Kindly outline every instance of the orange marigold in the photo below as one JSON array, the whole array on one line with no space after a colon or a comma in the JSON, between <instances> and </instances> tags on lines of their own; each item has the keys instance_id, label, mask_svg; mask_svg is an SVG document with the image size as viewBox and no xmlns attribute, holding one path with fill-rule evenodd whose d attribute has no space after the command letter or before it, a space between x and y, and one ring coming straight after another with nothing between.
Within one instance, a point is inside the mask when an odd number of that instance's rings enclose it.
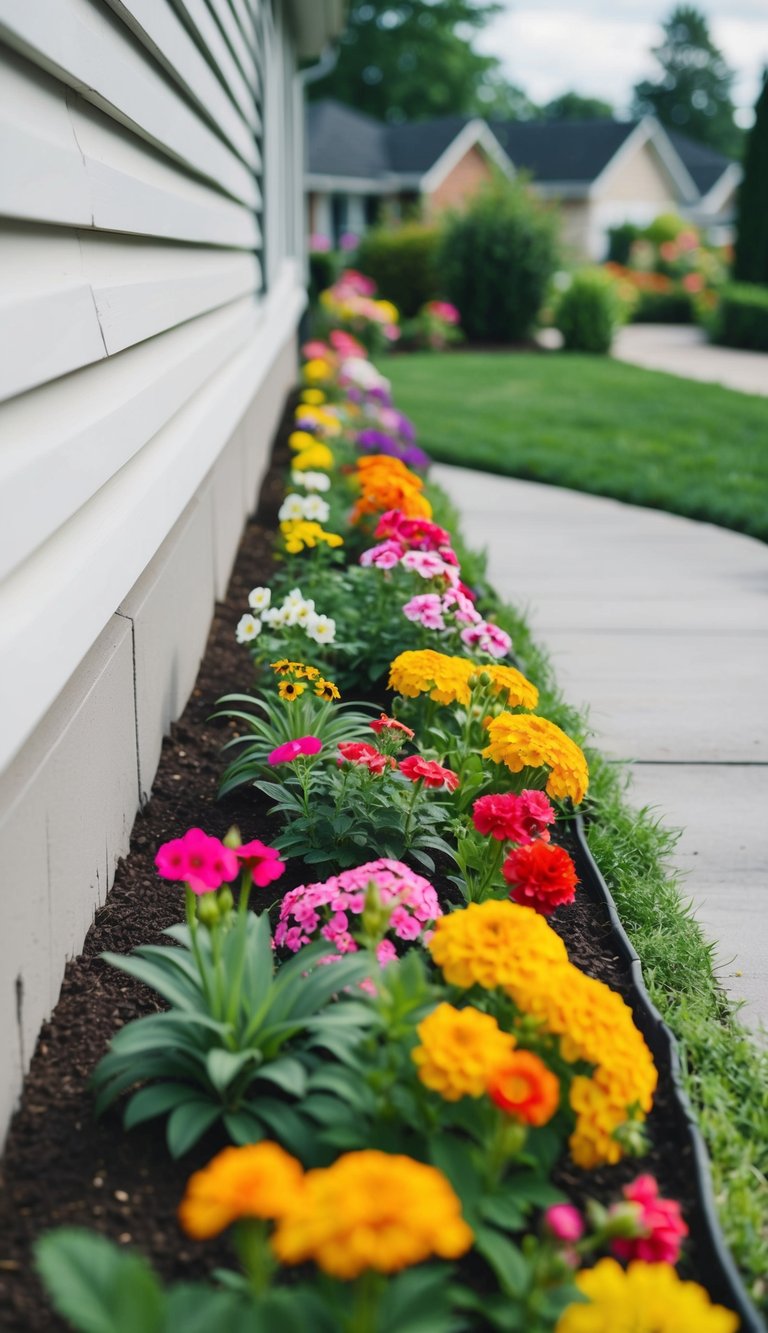
<instances>
[{"instance_id":1,"label":"orange marigold","mask_svg":"<svg viewBox=\"0 0 768 1333\"><path fill-rule=\"evenodd\" d=\"M411 1051L421 1082L448 1101L456 1101L465 1096L480 1097L485 1093L491 1072L513 1052L516 1039L500 1029L495 1018L471 1006L460 1010L447 1003L441 1003L417 1026L421 1045Z\"/></svg>"},{"instance_id":2,"label":"orange marigold","mask_svg":"<svg viewBox=\"0 0 768 1333\"><path fill-rule=\"evenodd\" d=\"M397 509L409 517L432 518L432 508L428 500L422 494L424 481L399 460L385 455L366 455L358 460L356 478L360 485L361 494L352 511L351 521L356 524L363 515L384 512L390 509Z\"/></svg>"},{"instance_id":3,"label":"orange marigold","mask_svg":"<svg viewBox=\"0 0 768 1333\"><path fill-rule=\"evenodd\" d=\"M568 964L566 949L560 938L534 909L515 905L507 901L488 900L438 918L428 949L449 984L467 988L477 984L487 989L545 981L556 965Z\"/></svg>"},{"instance_id":4,"label":"orange marigold","mask_svg":"<svg viewBox=\"0 0 768 1333\"><path fill-rule=\"evenodd\" d=\"M392 1274L435 1255L452 1260L469 1250L474 1235L462 1217L460 1202L448 1180L438 1169L410 1158L372 1150L344 1153L330 1168L310 1170L291 1207L279 1221L271 1241L279 1261L291 1265L312 1260L327 1274L347 1281L368 1270Z\"/></svg>"},{"instance_id":5,"label":"orange marigold","mask_svg":"<svg viewBox=\"0 0 768 1333\"><path fill-rule=\"evenodd\" d=\"M487 1093L497 1106L509 1115L525 1124L537 1127L544 1125L555 1115L559 1105L560 1085L558 1079L539 1056L532 1052L524 1050L515 1050L509 1058L492 1072L487 1085Z\"/></svg>"},{"instance_id":6,"label":"orange marigold","mask_svg":"<svg viewBox=\"0 0 768 1333\"><path fill-rule=\"evenodd\" d=\"M514 714L504 712L488 722L489 743L482 755L503 764L516 774L524 769L544 767L550 770L545 788L550 796L562 798L569 797L577 804L582 801L587 791L589 778L586 760L579 746L558 727L543 717L527 714Z\"/></svg>"},{"instance_id":7,"label":"orange marigold","mask_svg":"<svg viewBox=\"0 0 768 1333\"><path fill-rule=\"evenodd\" d=\"M302 1183L303 1170L299 1162L274 1142L263 1141L258 1144L226 1148L210 1161L207 1166L190 1177L178 1214L181 1227L192 1239L205 1240L216 1235L240 1218L256 1218L273 1219L280 1217L291 1204Z\"/></svg>"}]
</instances>

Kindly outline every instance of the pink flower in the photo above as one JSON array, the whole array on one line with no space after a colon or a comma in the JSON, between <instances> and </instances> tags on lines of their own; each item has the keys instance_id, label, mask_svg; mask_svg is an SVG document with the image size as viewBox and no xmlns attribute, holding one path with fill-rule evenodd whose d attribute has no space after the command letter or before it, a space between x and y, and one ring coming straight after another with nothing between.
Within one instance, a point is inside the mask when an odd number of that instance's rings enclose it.
<instances>
[{"instance_id":1,"label":"pink flower","mask_svg":"<svg viewBox=\"0 0 768 1333\"><path fill-rule=\"evenodd\" d=\"M333 329L329 335L329 341L334 350L343 358L352 357L367 359L368 355L367 350L363 344L346 331L339 329Z\"/></svg>"},{"instance_id":2,"label":"pink flower","mask_svg":"<svg viewBox=\"0 0 768 1333\"><path fill-rule=\"evenodd\" d=\"M410 621L421 624L428 629L444 630L446 626L442 611L441 597L437 594L423 594L413 598L403 606L403 612Z\"/></svg>"},{"instance_id":3,"label":"pink flower","mask_svg":"<svg viewBox=\"0 0 768 1333\"><path fill-rule=\"evenodd\" d=\"M392 540L387 540L364 551L360 557L359 564L365 568L373 565L379 568L389 569L398 564L406 549L399 542Z\"/></svg>"},{"instance_id":4,"label":"pink flower","mask_svg":"<svg viewBox=\"0 0 768 1333\"><path fill-rule=\"evenodd\" d=\"M510 636L498 627L490 622L481 621L477 624L469 627L461 632L460 638L468 647L474 647L497 659L506 656L511 649L512 643Z\"/></svg>"},{"instance_id":5,"label":"pink flower","mask_svg":"<svg viewBox=\"0 0 768 1333\"><path fill-rule=\"evenodd\" d=\"M453 791L460 785L460 778L456 773L434 761L425 760L421 756L415 755L400 761L398 766L400 770L407 779L414 782L422 781L427 788L436 788L446 787L449 791Z\"/></svg>"},{"instance_id":6,"label":"pink flower","mask_svg":"<svg viewBox=\"0 0 768 1333\"><path fill-rule=\"evenodd\" d=\"M568 1204L557 1204L546 1209L543 1220L546 1229L554 1239L571 1244L579 1241L584 1234L585 1226L581 1213L575 1206Z\"/></svg>"},{"instance_id":7,"label":"pink flower","mask_svg":"<svg viewBox=\"0 0 768 1333\"><path fill-rule=\"evenodd\" d=\"M682 1217L680 1206L676 1201L660 1198L656 1181L651 1175L643 1175L622 1189L625 1200L636 1207L639 1234L632 1238L617 1238L611 1241L611 1249L616 1256L626 1262L637 1260L647 1263L659 1263L676 1264L679 1259L682 1239L688 1235L688 1228ZM619 1204L609 1211L609 1216L623 1209L626 1205Z\"/></svg>"},{"instance_id":8,"label":"pink flower","mask_svg":"<svg viewBox=\"0 0 768 1333\"><path fill-rule=\"evenodd\" d=\"M313 233L309 238L309 250L316 252L328 252L331 248L330 238L326 235L321 233Z\"/></svg>"},{"instance_id":9,"label":"pink flower","mask_svg":"<svg viewBox=\"0 0 768 1333\"><path fill-rule=\"evenodd\" d=\"M396 731L404 734L407 738L411 739L415 734L413 730L398 720L383 713L381 713L378 720L371 721L370 727L377 735L383 731Z\"/></svg>"},{"instance_id":10,"label":"pink flower","mask_svg":"<svg viewBox=\"0 0 768 1333\"><path fill-rule=\"evenodd\" d=\"M389 939L384 939L378 945L376 949L377 960L381 966L385 966L395 960L397 956L396 950L394 944Z\"/></svg>"},{"instance_id":11,"label":"pink flower","mask_svg":"<svg viewBox=\"0 0 768 1333\"><path fill-rule=\"evenodd\" d=\"M698 273L688 273L682 279L682 284L686 291L695 294L703 290L704 286L704 279L702 275Z\"/></svg>"},{"instance_id":12,"label":"pink flower","mask_svg":"<svg viewBox=\"0 0 768 1333\"><path fill-rule=\"evenodd\" d=\"M237 876L239 868L237 856L217 838L208 835L198 828L192 828L186 832L182 838L170 841L159 848L155 858L155 864L160 876L173 881L184 881L194 893L201 894L215 890L223 883L234 880Z\"/></svg>"},{"instance_id":13,"label":"pink flower","mask_svg":"<svg viewBox=\"0 0 768 1333\"><path fill-rule=\"evenodd\" d=\"M254 840L235 849L235 854L242 867L250 869L254 885L261 887L265 887L270 883L280 878L285 871L285 864L281 859L279 850L267 846L259 840Z\"/></svg>"},{"instance_id":14,"label":"pink flower","mask_svg":"<svg viewBox=\"0 0 768 1333\"><path fill-rule=\"evenodd\" d=\"M384 754L374 747L364 742L340 742L338 746L340 757L338 762L346 761L367 767L368 771L374 775L381 775L386 769L395 767L395 762L393 757Z\"/></svg>"},{"instance_id":15,"label":"pink flower","mask_svg":"<svg viewBox=\"0 0 768 1333\"><path fill-rule=\"evenodd\" d=\"M500 841L510 841L524 846L539 838L548 843L550 835L546 826L555 822L555 812L544 792L528 789L517 795L511 793L491 794L478 798L473 805L473 821L477 830L484 836L490 836Z\"/></svg>"},{"instance_id":16,"label":"pink flower","mask_svg":"<svg viewBox=\"0 0 768 1333\"><path fill-rule=\"evenodd\" d=\"M670 241L661 242L659 248L659 252L662 258L667 262L672 262L679 256L679 248L675 241Z\"/></svg>"},{"instance_id":17,"label":"pink flower","mask_svg":"<svg viewBox=\"0 0 768 1333\"><path fill-rule=\"evenodd\" d=\"M427 304L426 310L433 316L451 325L457 325L460 320L460 314L457 308L452 304L448 302L437 300L433 300Z\"/></svg>"},{"instance_id":18,"label":"pink flower","mask_svg":"<svg viewBox=\"0 0 768 1333\"><path fill-rule=\"evenodd\" d=\"M326 344L317 338L304 344L301 349L302 356L307 360L316 359L327 359L329 349Z\"/></svg>"},{"instance_id":19,"label":"pink flower","mask_svg":"<svg viewBox=\"0 0 768 1333\"><path fill-rule=\"evenodd\" d=\"M322 748L322 743L319 738L312 736L306 736L282 744L274 749L268 756L268 763L272 766L287 762L291 762L300 757L314 755L320 752Z\"/></svg>"}]
</instances>

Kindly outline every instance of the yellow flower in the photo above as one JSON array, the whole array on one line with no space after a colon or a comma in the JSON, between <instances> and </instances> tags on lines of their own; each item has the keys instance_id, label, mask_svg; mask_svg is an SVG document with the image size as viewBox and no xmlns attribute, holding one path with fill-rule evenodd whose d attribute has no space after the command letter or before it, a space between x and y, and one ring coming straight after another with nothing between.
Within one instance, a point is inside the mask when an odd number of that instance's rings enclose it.
<instances>
[{"instance_id":1,"label":"yellow flower","mask_svg":"<svg viewBox=\"0 0 768 1333\"><path fill-rule=\"evenodd\" d=\"M409 698L426 692L433 701L444 704L456 703L466 706L471 702L471 681L481 671L491 676L491 690L498 694L505 693L508 707L534 707L538 699L538 690L515 668L493 664L480 666L467 658L443 654L430 649L402 652L391 664L388 686Z\"/></svg>"},{"instance_id":2,"label":"yellow flower","mask_svg":"<svg viewBox=\"0 0 768 1333\"><path fill-rule=\"evenodd\" d=\"M344 1153L331 1167L308 1171L301 1189L294 1194L289 1211L279 1219L271 1243L280 1262L293 1265L312 1260L327 1274L347 1281L368 1270L391 1274L435 1256L452 1260L469 1250L474 1235L462 1218L460 1202L447 1179L435 1168L407 1157L372 1150Z\"/></svg>"},{"instance_id":3,"label":"yellow flower","mask_svg":"<svg viewBox=\"0 0 768 1333\"><path fill-rule=\"evenodd\" d=\"M315 358L305 362L302 373L305 379L310 383L326 381L332 379L332 367L329 362L321 358Z\"/></svg>"},{"instance_id":4,"label":"yellow flower","mask_svg":"<svg viewBox=\"0 0 768 1333\"><path fill-rule=\"evenodd\" d=\"M571 1305L561 1315L556 1326L556 1333L736 1333L739 1327L739 1317L724 1307L712 1304L708 1293L696 1283L681 1280L671 1265L632 1262L626 1271L614 1259L606 1258L599 1261L594 1268L582 1271L575 1278L576 1284L589 1303Z\"/></svg>"},{"instance_id":5,"label":"yellow flower","mask_svg":"<svg viewBox=\"0 0 768 1333\"><path fill-rule=\"evenodd\" d=\"M399 320L399 312L396 306L390 301L378 299L375 304L384 322L391 324L396 324Z\"/></svg>"},{"instance_id":6,"label":"yellow flower","mask_svg":"<svg viewBox=\"0 0 768 1333\"><path fill-rule=\"evenodd\" d=\"M315 388L310 388L302 391L300 396L302 403L315 406L320 405L326 401L326 396L324 392Z\"/></svg>"},{"instance_id":7,"label":"yellow flower","mask_svg":"<svg viewBox=\"0 0 768 1333\"><path fill-rule=\"evenodd\" d=\"M430 953L449 984L465 988L477 984L489 990L551 975L553 967L567 963L567 953L562 941L541 915L532 908L517 905L507 901L491 900L439 917L428 946Z\"/></svg>"},{"instance_id":8,"label":"yellow flower","mask_svg":"<svg viewBox=\"0 0 768 1333\"><path fill-rule=\"evenodd\" d=\"M336 685L332 682L321 677L315 684L315 694L324 701L330 702L340 699L340 693Z\"/></svg>"},{"instance_id":9,"label":"yellow flower","mask_svg":"<svg viewBox=\"0 0 768 1333\"><path fill-rule=\"evenodd\" d=\"M491 1073L508 1058L515 1045L514 1037L501 1031L495 1018L473 1007L458 1010L448 1003L441 1003L418 1025L417 1031L422 1044L412 1051L412 1058L416 1064L421 1082L448 1101L455 1101L465 1096L477 1097L484 1096Z\"/></svg>"},{"instance_id":10,"label":"yellow flower","mask_svg":"<svg viewBox=\"0 0 768 1333\"><path fill-rule=\"evenodd\" d=\"M343 545L343 539L340 535L324 530L319 523L301 519L291 519L280 522L280 529L283 536L286 551L291 554L301 553L305 548L314 548L321 542L333 548Z\"/></svg>"},{"instance_id":11,"label":"yellow flower","mask_svg":"<svg viewBox=\"0 0 768 1333\"><path fill-rule=\"evenodd\" d=\"M302 671L303 677L312 682L318 681L318 679L322 679L320 675L319 669L313 666L306 666L302 664Z\"/></svg>"},{"instance_id":12,"label":"yellow flower","mask_svg":"<svg viewBox=\"0 0 768 1333\"><path fill-rule=\"evenodd\" d=\"M281 681L278 686L278 691L279 697L285 701L291 702L298 698L307 688L306 684L292 681Z\"/></svg>"},{"instance_id":13,"label":"yellow flower","mask_svg":"<svg viewBox=\"0 0 768 1333\"><path fill-rule=\"evenodd\" d=\"M320 442L316 442L311 446L296 454L292 461L293 471L316 470L329 471L334 465L334 457L328 446Z\"/></svg>"},{"instance_id":14,"label":"yellow flower","mask_svg":"<svg viewBox=\"0 0 768 1333\"><path fill-rule=\"evenodd\" d=\"M512 708L521 707L527 709L535 708L538 702L539 691L517 668L495 663L491 663L475 667L476 671L481 671L490 675L492 693L502 696L507 707Z\"/></svg>"},{"instance_id":15,"label":"yellow flower","mask_svg":"<svg viewBox=\"0 0 768 1333\"><path fill-rule=\"evenodd\" d=\"M298 452L300 452L315 445L315 438L311 433L301 430L294 430L288 437L288 443L290 448Z\"/></svg>"},{"instance_id":16,"label":"yellow flower","mask_svg":"<svg viewBox=\"0 0 768 1333\"><path fill-rule=\"evenodd\" d=\"M297 669L301 664L292 662L288 659L282 658L270 664L271 668L278 674L282 675Z\"/></svg>"},{"instance_id":17,"label":"yellow flower","mask_svg":"<svg viewBox=\"0 0 768 1333\"><path fill-rule=\"evenodd\" d=\"M550 770L545 789L550 796L562 798L569 797L577 804L584 799L588 786L589 776L586 760L579 746L551 721L535 715L504 713L490 720L488 724L489 744L482 754L498 763L503 763L515 774L526 768L546 767Z\"/></svg>"},{"instance_id":18,"label":"yellow flower","mask_svg":"<svg viewBox=\"0 0 768 1333\"><path fill-rule=\"evenodd\" d=\"M178 1214L181 1227L192 1239L205 1240L217 1235L240 1217L275 1219L282 1215L300 1188L303 1175L301 1164L274 1142L264 1141L257 1144L223 1149L206 1167L190 1177Z\"/></svg>"}]
</instances>

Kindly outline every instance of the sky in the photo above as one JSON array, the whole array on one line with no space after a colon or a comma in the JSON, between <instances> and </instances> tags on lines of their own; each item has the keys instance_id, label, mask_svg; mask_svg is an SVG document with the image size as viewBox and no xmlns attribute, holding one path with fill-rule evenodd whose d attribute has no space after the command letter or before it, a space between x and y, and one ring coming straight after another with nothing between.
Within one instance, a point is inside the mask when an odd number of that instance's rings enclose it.
<instances>
[{"instance_id":1,"label":"sky","mask_svg":"<svg viewBox=\"0 0 768 1333\"><path fill-rule=\"evenodd\" d=\"M545 102L567 89L601 97L613 104L619 113L628 112L632 86L641 78L654 75L658 67L649 49L658 42L660 24L674 8L673 0L549 0L502 0L506 11L495 18L473 42L477 50L500 57L510 81L520 86L536 102ZM711 35L737 76L732 93L739 123L747 127L752 123L752 109L759 93L761 68L768 63L768 0L693 0L694 5L708 16Z\"/></svg>"}]
</instances>

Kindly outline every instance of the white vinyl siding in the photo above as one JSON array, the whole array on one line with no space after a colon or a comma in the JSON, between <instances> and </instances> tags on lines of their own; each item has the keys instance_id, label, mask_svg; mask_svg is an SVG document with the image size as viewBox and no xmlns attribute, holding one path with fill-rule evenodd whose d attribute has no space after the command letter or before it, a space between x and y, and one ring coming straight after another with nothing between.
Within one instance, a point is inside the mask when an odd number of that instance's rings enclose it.
<instances>
[{"instance_id":1,"label":"white vinyl siding","mask_svg":"<svg viewBox=\"0 0 768 1333\"><path fill-rule=\"evenodd\" d=\"M230 439L278 354L295 332L304 299L301 284L299 91L294 43L281 3L252 0L0 0L0 501L0 676L6 707L0 732L0 768L18 752L170 532Z\"/></svg>"}]
</instances>

